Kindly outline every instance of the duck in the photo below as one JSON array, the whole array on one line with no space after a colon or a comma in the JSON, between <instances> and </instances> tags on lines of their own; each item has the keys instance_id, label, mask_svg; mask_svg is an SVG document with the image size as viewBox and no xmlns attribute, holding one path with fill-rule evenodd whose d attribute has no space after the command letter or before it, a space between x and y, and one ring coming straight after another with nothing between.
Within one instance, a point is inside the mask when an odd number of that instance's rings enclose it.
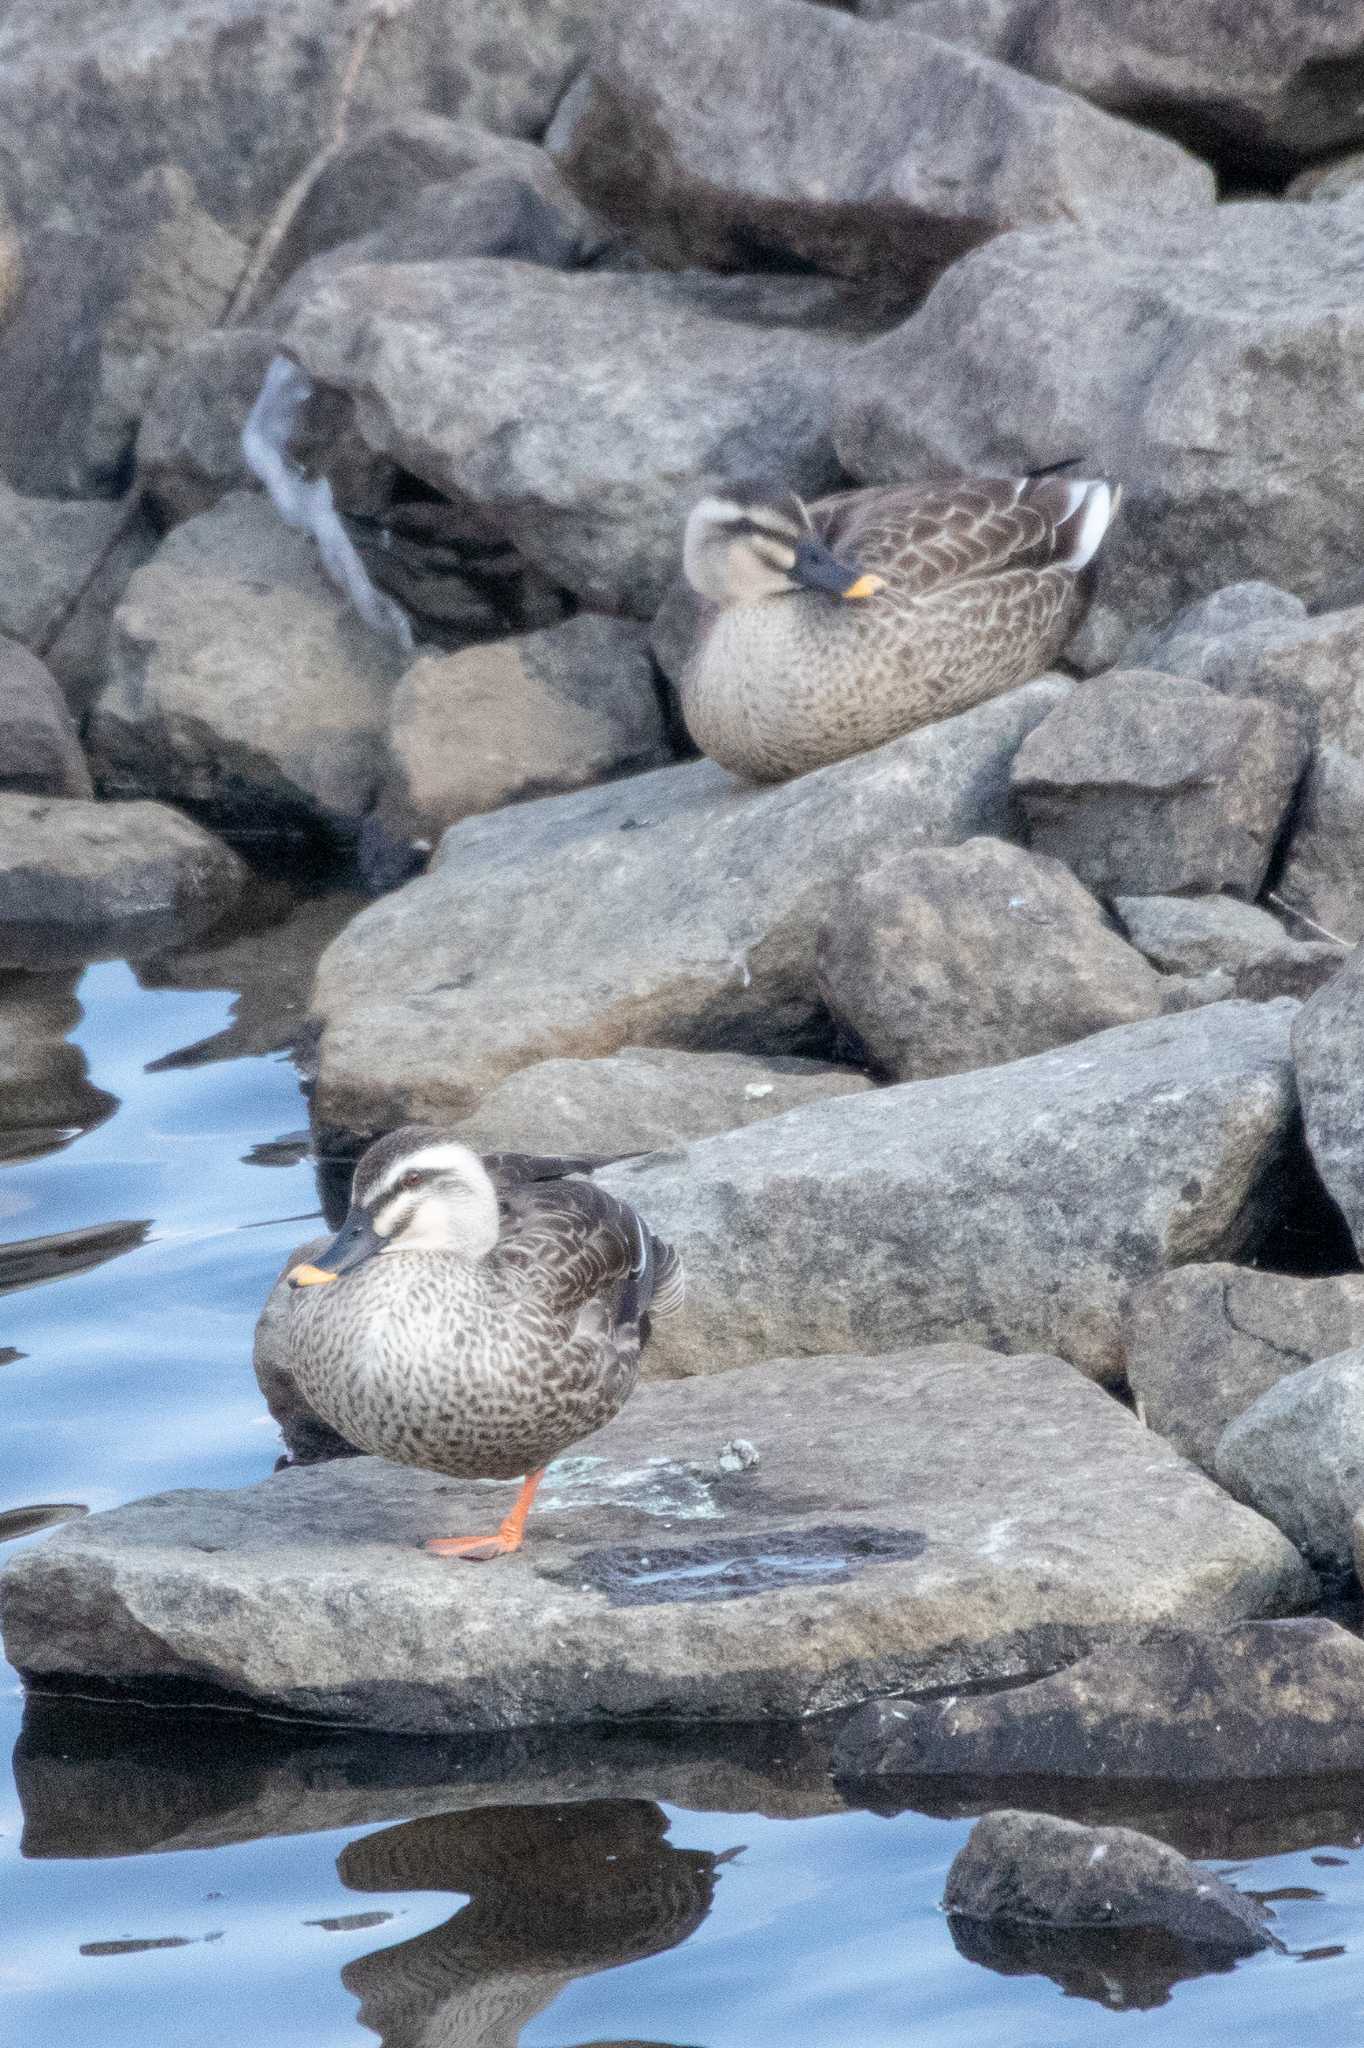
<instances>
[{"instance_id":1,"label":"duck","mask_svg":"<svg viewBox=\"0 0 1364 2048\"><path fill-rule=\"evenodd\" d=\"M1109 483L1050 472L1011 478L984 477L859 489L805 503L794 494L751 485L702 498L688 515L683 546L684 578L702 602L694 646L679 678L680 708L700 751L751 782L781 781L864 751L993 697L1045 671L1073 630L1086 600L1084 573L1105 537L1121 494Z\"/></svg>"},{"instance_id":2,"label":"duck","mask_svg":"<svg viewBox=\"0 0 1364 2048\"><path fill-rule=\"evenodd\" d=\"M523 1480L516 1503L493 1535L432 1538L424 1547L436 1555L484 1562L519 1549L535 1494L549 1462L618 1413L635 1387L651 1319L678 1312L684 1287L681 1259L630 1206L588 1179L552 1176L543 1158L519 1168L506 1154L485 1159L438 1126L409 1124L370 1144L356 1165L347 1217L327 1250L290 1270L286 1361L303 1397L329 1426L360 1451L451 1477Z\"/></svg>"}]
</instances>

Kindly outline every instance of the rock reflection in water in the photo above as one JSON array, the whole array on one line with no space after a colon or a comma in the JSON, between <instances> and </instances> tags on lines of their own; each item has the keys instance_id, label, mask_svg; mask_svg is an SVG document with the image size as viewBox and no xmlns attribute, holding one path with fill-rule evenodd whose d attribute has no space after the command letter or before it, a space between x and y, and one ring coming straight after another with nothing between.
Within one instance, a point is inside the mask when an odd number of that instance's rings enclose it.
<instances>
[{"instance_id":1,"label":"rock reflection in water","mask_svg":"<svg viewBox=\"0 0 1364 2048\"><path fill-rule=\"evenodd\" d=\"M79 969L64 973L0 973L0 1162L28 1160L64 1147L79 1134L104 1122L118 1106L116 1097L89 1082L85 1054L67 1038L82 1018L82 1008L74 995Z\"/></svg>"},{"instance_id":2,"label":"rock reflection in water","mask_svg":"<svg viewBox=\"0 0 1364 2048\"><path fill-rule=\"evenodd\" d=\"M54 1279L82 1273L145 1243L151 1224L149 1219L130 1219L0 1243L0 1295Z\"/></svg>"},{"instance_id":3,"label":"rock reflection in water","mask_svg":"<svg viewBox=\"0 0 1364 2048\"><path fill-rule=\"evenodd\" d=\"M515 2048L523 2028L575 1978L659 1954L686 1940L702 1924L711 1907L719 1858L711 1852L676 1848L666 1840L667 1820L659 1806L648 1800L602 1800L531 1807L492 1807L407 1822L349 1844L337 1863L344 1884L358 1891L451 1890L470 1893L470 1901L445 1924L411 1940L361 1957L342 1970L343 1983L360 2001L360 2019L390 2048Z\"/></svg>"},{"instance_id":4,"label":"rock reflection in water","mask_svg":"<svg viewBox=\"0 0 1364 2048\"><path fill-rule=\"evenodd\" d=\"M1199 1944L1159 1928L1108 1928L1062 1929L1016 1923L1003 1924L950 1916L948 1924L956 1948L964 1958L1005 1976L1046 1975L1068 1996L1087 1998L1115 2011L1144 2010L1165 2004L1176 1984L1210 1973L1228 1973L1239 1959L1231 1949Z\"/></svg>"}]
</instances>

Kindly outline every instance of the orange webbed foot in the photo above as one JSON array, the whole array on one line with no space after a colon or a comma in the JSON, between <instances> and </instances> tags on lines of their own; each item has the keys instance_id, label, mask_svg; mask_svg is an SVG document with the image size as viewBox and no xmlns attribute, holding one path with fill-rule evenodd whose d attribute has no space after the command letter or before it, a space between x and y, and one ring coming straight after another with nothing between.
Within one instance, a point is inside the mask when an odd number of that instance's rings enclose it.
<instances>
[{"instance_id":1,"label":"orange webbed foot","mask_svg":"<svg viewBox=\"0 0 1364 2048\"><path fill-rule=\"evenodd\" d=\"M537 1488L543 1476L543 1468L527 1476L514 1506L495 1535L478 1537L431 1539L424 1546L429 1553L442 1556L455 1556L468 1561L485 1561L517 1551L522 1544L527 1516Z\"/></svg>"}]
</instances>

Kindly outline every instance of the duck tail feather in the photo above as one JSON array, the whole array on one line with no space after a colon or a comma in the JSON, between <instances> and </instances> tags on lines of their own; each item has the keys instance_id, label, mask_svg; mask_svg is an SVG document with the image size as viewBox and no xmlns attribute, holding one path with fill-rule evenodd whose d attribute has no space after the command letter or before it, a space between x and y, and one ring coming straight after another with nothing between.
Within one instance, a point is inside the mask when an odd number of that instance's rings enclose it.
<instances>
[{"instance_id":1,"label":"duck tail feather","mask_svg":"<svg viewBox=\"0 0 1364 2048\"><path fill-rule=\"evenodd\" d=\"M1077 480L1068 484L1069 505L1056 527L1056 551L1054 559L1057 565L1077 572L1087 566L1099 549L1118 506L1120 491L1105 481Z\"/></svg>"}]
</instances>

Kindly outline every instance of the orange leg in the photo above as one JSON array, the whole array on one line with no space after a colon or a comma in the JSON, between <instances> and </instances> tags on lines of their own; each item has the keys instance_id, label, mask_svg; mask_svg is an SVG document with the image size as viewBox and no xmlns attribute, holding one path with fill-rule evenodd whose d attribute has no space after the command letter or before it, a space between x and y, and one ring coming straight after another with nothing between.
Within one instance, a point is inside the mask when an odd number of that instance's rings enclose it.
<instances>
[{"instance_id":1,"label":"orange leg","mask_svg":"<svg viewBox=\"0 0 1364 2048\"><path fill-rule=\"evenodd\" d=\"M433 1554L482 1561L513 1552L521 1546L527 1517L536 1491L544 1475L543 1468L526 1476L516 1503L494 1536L428 1540L424 1547Z\"/></svg>"}]
</instances>

